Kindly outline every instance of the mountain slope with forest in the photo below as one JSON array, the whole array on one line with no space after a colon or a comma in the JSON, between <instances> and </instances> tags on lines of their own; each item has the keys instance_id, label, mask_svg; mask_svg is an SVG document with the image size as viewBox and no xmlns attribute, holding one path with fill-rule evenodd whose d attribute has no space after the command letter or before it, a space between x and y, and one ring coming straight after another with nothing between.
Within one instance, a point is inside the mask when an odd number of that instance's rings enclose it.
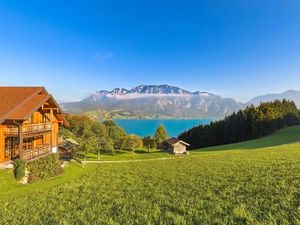
<instances>
[{"instance_id":1,"label":"mountain slope with forest","mask_svg":"<svg viewBox=\"0 0 300 225\"><path fill-rule=\"evenodd\" d=\"M243 110L241 110L221 120L210 123L211 124L197 126L185 131L179 135L179 139L183 140L190 144L191 149L221 145L244 141L266 136L281 128L300 124L300 112L297 108L294 102L286 100L281 101L277 100L273 102L262 103L256 107L252 105Z\"/></svg>"},{"instance_id":2,"label":"mountain slope with forest","mask_svg":"<svg viewBox=\"0 0 300 225\"><path fill-rule=\"evenodd\" d=\"M247 101L247 105L251 105L251 104L255 105L259 105L262 102L268 102L276 100L281 100L285 99L289 100L294 101L298 108L300 108L300 91L294 90L288 90L288 91L278 94L269 94L255 97L248 102Z\"/></svg>"}]
</instances>

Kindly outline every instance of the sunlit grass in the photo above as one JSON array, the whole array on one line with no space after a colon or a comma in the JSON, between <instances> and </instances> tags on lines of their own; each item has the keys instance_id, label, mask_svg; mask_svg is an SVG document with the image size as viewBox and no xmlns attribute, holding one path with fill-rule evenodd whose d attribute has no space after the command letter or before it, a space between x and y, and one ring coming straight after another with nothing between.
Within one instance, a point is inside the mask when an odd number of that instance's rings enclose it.
<instances>
[{"instance_id":1,"label":"sunlit grass","mask_svg":"<svg viewBox=\"0 0 300 225\"><path fill-rule=\"evenodd\" d=\"M172 158L168 160L159 160L88 165L84 169L73 164L67 169L65 174L47 181L42 181L21 187L12 180L12 175L10 171L0 173L0 184L5 186L0 193L0 202L3 207L0 208L0 218L1 224L17 224L21 222L25 224L299 224L300 190L300 142L299 126L283 130L269 137L253 141L207 149L194 152L189 156Z\"/></svg>"}]
</instances>

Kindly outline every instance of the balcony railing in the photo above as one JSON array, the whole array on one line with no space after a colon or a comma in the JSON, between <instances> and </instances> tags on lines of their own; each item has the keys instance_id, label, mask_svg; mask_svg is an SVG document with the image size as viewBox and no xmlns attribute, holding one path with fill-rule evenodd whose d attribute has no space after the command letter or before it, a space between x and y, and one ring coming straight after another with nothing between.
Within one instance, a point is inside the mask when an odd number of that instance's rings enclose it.
<instances>
[{"instance_id":1,"label":"balcony railing","mask_svg":"<svg viewBox=\"0 0 300 225\"><path fill-rule=\"evenodd\" d=\"M46 122L42 123L36 123L23 125L22 128L23 135L28 135L40 132L51 131L52 127L50 122ZM18 134L18 127L16 126L7 126L4 131L4 134L7 135L17 136Z\"/></svg>"},{"instance_id":2,"label":"balcony railing","mask_svg":"<svg viewBox=\"0 0 300 225\"><path fill-rule=\"evenodd\" d=\"M48 155L51 153L51 146L49 145L39 145L32 149L30 149L24 150L23 155L22 153L22 158L27 161L33 160L38 158L41 157Z\"/></svg>"},{"instance_id":3,"label":"balcony railing","mask_svg":"<svg viewBox=\"0 0 300 225\"><path fill-rule=\"evenodd\" d=\"M35 147L33 147L32 143L23 144L23 146L22 153L23 151L22 158L27 161L28 161L47 155L51 153L52 152L50 144L47 144L39 145ZM5 150L5 158L12 159L19 158L20 156L20 152L21 152L18 144L16 145L14 145L12 149L10 149L6 147Z\"/></svg>"}]
</instances>

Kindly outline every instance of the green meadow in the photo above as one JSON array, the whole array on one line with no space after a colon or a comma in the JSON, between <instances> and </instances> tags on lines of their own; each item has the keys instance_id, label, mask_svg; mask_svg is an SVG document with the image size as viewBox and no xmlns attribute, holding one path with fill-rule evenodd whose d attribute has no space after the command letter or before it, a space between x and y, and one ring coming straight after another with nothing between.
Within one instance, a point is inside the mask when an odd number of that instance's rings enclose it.
<instances>
[{"instance_id":1,"label":"green meadow","mask_svg":"<svg viewBox=\"0 0 300 225\"><path fill-rule=\"evenodd\" d=\"M126 162L81 165L76 163L69 163L64 174L54 178L25 185L19 184L14 180L12 170L0 170L0 224L300 224L300 125L281 130L268 137L240 143L202 149L193 152L188 156L174 156L161 152L148 153L144 152L138 152L133 155L127 153L103 156L102 161L116 161L121 160ZM132 161L136 159L143 161Z\"/></svg>"}]
</instances>

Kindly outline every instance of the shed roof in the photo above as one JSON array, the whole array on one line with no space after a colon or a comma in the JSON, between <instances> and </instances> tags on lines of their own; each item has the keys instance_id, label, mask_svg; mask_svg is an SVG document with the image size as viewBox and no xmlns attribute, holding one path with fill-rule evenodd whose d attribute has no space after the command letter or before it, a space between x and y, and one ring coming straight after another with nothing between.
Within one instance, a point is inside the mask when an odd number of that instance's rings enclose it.
<instances>
[{"instance_id":1,"label":"shed roof","mask_svg":"<svg viewBox=\"0 0 300 225\"><path fill-rule=\"evenodd\" d=\"M191 146L189 144L177 138L173 137L165 141L168 143L168 144L172 146L179 142L187 146Z\"/></svg>"},{"instance_id":2,"label":"shed roof","mask_svg":"<svg viewBox=\"0 0 300 225\"><path fill-rule=\"evenodd\" d=\"M58 115L66 126L68 123L62 115L62 111L51 95L48 93L44 87L0 87L0 125L6 120L25 120L32 115L33 112L37 110L45 103L50 100L52 104L54 104L58 109L58 111L54 113Z\"/></svg>"}]
</instances>

